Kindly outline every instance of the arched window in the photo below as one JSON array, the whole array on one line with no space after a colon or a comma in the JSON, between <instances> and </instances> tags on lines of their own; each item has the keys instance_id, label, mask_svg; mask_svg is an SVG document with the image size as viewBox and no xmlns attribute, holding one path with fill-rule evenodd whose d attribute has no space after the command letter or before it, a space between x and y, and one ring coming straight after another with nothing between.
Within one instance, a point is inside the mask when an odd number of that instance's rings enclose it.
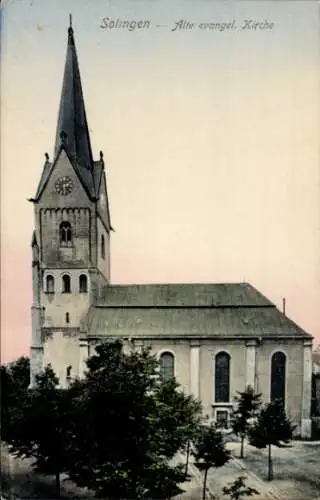
<instances>
[{"instance_id":1,"label":"arched window","mask_svg":"<svg viewBox=\"0 0 320 500\"><path fill-rule=\"evenodd\" d=\"M105 258L105 238L103 234L101 236L101 256L104 260Z\"/></svg>"},{"instance_id":2,"label":"arched window","mask_svg":"<svg viewBox=\"0 0 320 500\"><path fill-rule=\"evenodd\" d=\"M81 274L79 278L79 289L80 293L87 293L88 289L88 283L87 276L83 274Z\"/></svg>"},{"instance_id":3,"label":"arched window","mask_svg":"<svg viewBox=\"0 0 320 500\"><path fill-rule=\"evenodd\" d=\"M285 402L285 395L286 373L286 357L284 353L278 351L273 354L271 360L271 391L270 398L272 402L277 399L282 401L283 405Z\"/></svg>"},{"instance_id":4,"label":"arched window","mask_svg":"<svg viewBox=\"0 0 320 500\"><path fill-rule=\"evenodd\" d=\"M65 221L63 221L60 225L59 232L60 242L60 246L65 247L70 247L72 244L72 237L71 226L69 222Z\"/></svg>"},{"instance_id":5,"label":"arched window","mask_svg":"<svg viewBox=\"0 0 320 500\"><path fill-rule=\"evenodd\" d=\"M71 291L71 280L69 275L63 275L62 278L62 293L70 293Z\"/></svg>"},{"instance_id":6,"label":"arched window","mask_svg":"<svg viewBox=\"0 0 320 500\"><path fill-rule=\"evenodd\" d=\"M160 373L161 377L165 380L167 380L174 377L174 355L169 352L165 352L161 354L160 359Z\"/></svg>"},{"instance_id":7,"label":"arched window","mask_svg":"<svg viewBox=\"0 0 320 500\"><path fill-rule=\"evenodd\" d=\"M219 352L215 357L215 402L221 403L225 403L230 401L230 357L228 353L224 352Z\"/></svg>"},{"instance_id":8,"label":"arched window","mask_svg":"<svg viewBox=\"0 0 320 500\"><path fill-rule=\"evenodd\" d=\"M70 322L70 316L69 312L66 312L65 319L66 323L69 324Z\"/></svg>"},{"instance_id":9,"label":"arched window","mask_svg":"<svg viewBox=\"0 0 320 500\"><path fill-rule=\"evenodd\" d=\"M47 275L46 278L46 292L49 293L54 293L54 277L51 275Z\"/></svg>"}]
</instances>

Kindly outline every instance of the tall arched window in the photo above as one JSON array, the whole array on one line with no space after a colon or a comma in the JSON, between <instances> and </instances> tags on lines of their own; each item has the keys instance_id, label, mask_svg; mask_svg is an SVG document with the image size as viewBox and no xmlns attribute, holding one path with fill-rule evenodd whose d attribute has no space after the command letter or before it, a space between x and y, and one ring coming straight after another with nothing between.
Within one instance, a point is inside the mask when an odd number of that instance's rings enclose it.
<instances>
[{"instance_id":1,"label":"tall arched window","mask_svg":"<svg viewBox=\"0 0 320 500\"><path fill-rule=\"evenodd\" d=\"M47 275L46 278L46 292L49 293L54 293L54 277L51 275Z\"/></svg>"},{"instance_id":2,"label":"tall arched window","mask_svg":"<svg viewBox=\"0 0 320 500\"><path fill-rule=\"evenodd\" d=\"M163 352L160 357L160 373L161 377L165 380L167 380L174 377L174 362L175 362L173 353L168 352Z\"/></svg>"},{"instance_id":3,"label":"tall arched window","mask_svg":"<svg viewBox=\"0 0 320 500\"><path fill-rule=\"evenodd\" d=\"M70 293L71 291L71 280L69 275L63 275L62 278L62 292L65 293Z\"/></svg>"},{"instance_id":4,"label":"tall arched window","mask_svg":"<svg viewBox=\"0 0 320 500\"><path fill-rule=\"evenodd\" d=\"M72 238L71 225L68 221L63 221L60 225L59 231L60 245L60 246L65 247L70 247L72 244Z\"/></svg>"},{"instance_id":5,"label":"tall arched window","mask_svg":"<svg viewBox=\"0 0 320 500\"><path fill-rule=\"evenodd\" d=\"M87 276L83 274L81 274L79 278L79 289L80 293L87 293L88 289L88 285Z\"/></svg>"},{"instance_id":6,"label":"tall arched window","mask_svg":"<svg viewBox=\"0 0 320 500\"><path fill-rule=\"evenodd\" d=\"M286 374L286 355L282 352L278 351L273 354L271 360L271 391L270 398L272 402L277 399L285 403L285 396Z\"/></svg>"},{"instance_id":7,"label":"tall arched window","mask_svg":"<svg viewBox=\"0 0 320 500\"><path fill-rule=\"evenodd\" d=\"M215 357L215 402L221 403L225 403L230 401L230 357L228 353L224 352L219 352Z\"/></svg>"},{"instance_id":8,"label":"tall arched window","mask_svg":"<svg viewBox=\"0 0 320 500\"><path fill-rule=\"evenodd\" d=\"M103 234L101 236L101 256L104 260L105 258L105 238Z\"/></svg>"}]
</instances>

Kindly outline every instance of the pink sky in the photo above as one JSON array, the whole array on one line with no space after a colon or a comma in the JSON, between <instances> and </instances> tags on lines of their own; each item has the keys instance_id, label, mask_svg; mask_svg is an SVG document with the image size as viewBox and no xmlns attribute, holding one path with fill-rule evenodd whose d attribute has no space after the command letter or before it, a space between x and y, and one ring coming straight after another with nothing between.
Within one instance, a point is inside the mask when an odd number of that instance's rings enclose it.
<instances>
[{"instance_id":1,"label":"pink sky","mask_svg":"<svg viewBox=\"0 0 320 500\"><path fill-rule=\"evenodd\" d=\"M1 185L2 345L1 360L6 361L28 352L30 338L32 206L25 200L34 194L44 161L44 151L52 154L65 54L68 13L72 14L94 156L103 148L106 160L112 223L116 231L112 239L112 281L120 283L145 282L212 282L249 281L281 308L282 296L287 298L287 314L320 342L320 269L318 36L319 20L316 2L188 2L179 0L173 5L165 0L154 2L95 2L67 0L63 3L20 0L4 7L2 22L2 112ZM273 21L276 27L270 32L170 32L170 26L183 17L195 22L236 20L239 27L246 18ZM122 30L107 32L100 27L102 16L125 19L151 19L153 24L167 24L168 28L129 32Z\"/></svg>"}]
</instances>

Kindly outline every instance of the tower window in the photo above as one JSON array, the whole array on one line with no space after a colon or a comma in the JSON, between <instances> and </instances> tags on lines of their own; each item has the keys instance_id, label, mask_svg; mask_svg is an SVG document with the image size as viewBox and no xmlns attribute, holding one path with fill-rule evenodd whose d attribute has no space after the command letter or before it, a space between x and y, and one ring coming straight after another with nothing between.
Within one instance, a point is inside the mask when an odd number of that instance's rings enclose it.
<instances>
[{"instance_id":1,"label":"tower window","mask_svg":"<svg viewBox=\"0 0 320 500\"><path fill-rule=\"evenodd\" d=\"M51 275L47 275L46 278L46 293L54 293L54 277Z\"/></svg>"},{"instance_id":2,"label":"tower window","mask_svg":"<svg viewBox=\"0 0 320 500\"><path fill-rule=\"evenodd\" d=\"M72 244L72 237L71 226L69 222L65 221L60 224L59 232L60 242L60 246L65 247L70 247Z\"/></svg>"},{"instance_id":3,"label":"tower window","mask_svg":"<svg viewBox=\"0 0 320 500\"><path fill-rule=\"evenodd\" d=\"M174 377L174 355L169 352L165 352L161 354L160 359L160 374L162 379L167 380Z\"/></svg>"},{"instance_id":4,"label":"tower window","mask_svg":"<svg viewBox=\"0 0 320 500\"><path fill-rule=\"evenodd\" d=\"M69 275L63 275L62 278L62 293L71 293L71 280Z\"/></svg>"},{"instance_id":5,"label":"tower window","mask_svg":"<svg viewBox=\"0 0 320 500\"><path fill-rule=\"evenodd\" d=\"M220 403L228 403L230 399L230 357L228 353L224 352L221 352L216 355L215 360L215 402Z\"/></svg>"},{"instance_id":6,"label":"tower window","mask_svg":"<svg viewBox=\"0 0 320 500\"><path fill-rule=\"evenodd\" d=\"M87 276L83 274L81 274L79 278L79 289L80 293L87 293L88 289L88 283Z\"/></svg>"},{"instance_id":7,"label":"tower window","mask_svg":"<svg viewBox=\"0 0 320 500\"><path fill-rule=\"evenodd\" d=\"M104 260L105 258L105 238L103 234L101 236L101 256Z\"/></svg>"},{"instance_id":8,"label":"tower window","mask_svg":"<svg viewBox=\"0 0 320 500\"><path fill-rule=\"evenodd\" d=\"M66 312L65 319L66 323L69 324L70 322L70 316L69 312Z\"/></svg>"}]
</instances>

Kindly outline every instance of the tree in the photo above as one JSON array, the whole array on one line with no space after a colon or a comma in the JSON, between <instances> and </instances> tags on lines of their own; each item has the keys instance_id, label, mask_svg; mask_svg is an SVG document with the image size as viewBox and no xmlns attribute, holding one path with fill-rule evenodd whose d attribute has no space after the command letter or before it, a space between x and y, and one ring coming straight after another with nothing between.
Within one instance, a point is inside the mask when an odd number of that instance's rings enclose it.
<instances>
[{"instance_id":1,"label":"tree","mask_svg":"<svg viewBox=\"0 0 320 500\"><path fill-rule=\"evenodd\" d=\"M268 480L273 480L273 469L271 449L272 445L279 447L290 442L292 438L295 427L287 417L281 400L275 400L266 405L261 411L256 422L249 432L249 443L260 449L268 447Z\"/></svg>"},{"instance_id":2,"label":"tree","mask_svg":"<svg viewBox=\"0 0 320 500\"><path fill-rule=\"evenodd\" d=\"M245 391L242 392L238 391L235 397L236 407L233 412L232 417L232 428L236 435L240 436L241 442L240 454L240 458L244 458L244 440L247 435L251 425L251 421L257 416L259 409L262 403L261 400L261 394L255 393L254 389L250 386L248 386Z\"/></svg>"},{"instance_id":3,"label":"tree","mask_svg":"<svg viewBox=\"0 0 320 500\"><path fill-rule=\"evenodd\" d=\"M183 465L172 466L171 460L185 444L192 425L196 426L201 412L201 406L192 398L184 395L174 380L162 381L158 371L158 362L147 347L125 354L120 341L112 341L96 346L96 352L87 362L87 371L85 377L81 382L81 389L74 401L74 419L69 449L68 476L79 486L85 486L95 491L97 497L110 498L168 498L182 491L177 485L185 480Z\"/></svg>"},{"instance_id":4,"label":"tree","mask_svg":"<svg viewBox=\"0 0 320 500\"><path fill-rule=\"evenodd\" d=\"M16 428L19 409L25 400L29 384L30 363L29 358L23 356L7 365L0 365L0 372L1 404L1 437L4 442L10 441L10 436L15 434L18 429Z\"/></svg>"},{"instance_id":5,"label":"tree","mask_svg":"<svg viewBox=\"0 0 320 500\"><path fill-rule=\"evenodd\" d=\"M215 425L211 424L210 426L202 425L199 430L197 437L195 440L193 453L195 460L195 464L199 470L204 471L203 496L203 500L205 500L207 479L208 470L212 467L222 467L230 458L230 451L226 449L222 434L217 429Z\"/></svg>"},{"instance_id":6,"label":"tree","mask_svg":"<svg viewBox=\"0 0 320 500\"><path fill-rule=\"evenodd\" d=\"M246 478L245 476L240 476L234 480L234 482L225 487L223 487L223 493L230 496L231 500L241 500L245 497L255 495L259 495L259 493L256 489L249 486L246 486L245 482Z\"/></svg>"},{"instance_id":7,"label":"tree","mask_svg":"<svg viewBox=\"0 0 320 500\"><path fill-rule=\"evenodd\" d=\"M17 389L23 390L27 390L30 382L30 361L28 357L22 356L8 365L8 369L11 376L14 384Z\"/></svg>"},{"instance_id":8,"label":"tree","mask_svg":"<svg viewBox=\"0 0 320 500\"><path fill-rule=\"evenodd\" d=\"M54 475L56 484L56 496L60 498L60 474L65 471L68 455L68 445L70 437L70 424L73 412L72 397L72 391L59 389L58 380L50 366L48 366L41 375L37 375L37 384L34 389L26 391L22 399L16 405L14 409L14 415L11 420L11 430L7 440L9 451L15 455L24 458L34 458L33 466L36 471L48 475Z\"/></svg>"},{"instance_id":9,"label":"tree","mask_svg":"<svg viewBox=\"0 0 320 500\"><path fill-rule=\"evenodd\" d=\"M158 419L155 425L158 430L163 429L162 444L166 449L161 451L169 458L173 457L177 449L182 450L186 453L185 475L187 478L188 472L188 466L190 451L190 444L195 437L198 429L203 419L201 413L201 403L192 396L187 396L181 391L176 379L172 378L162 382L157 389L156 396L159 407ZM168 429L174 429L174 432L168 433Z\"/></svg>"}]
</instances>

